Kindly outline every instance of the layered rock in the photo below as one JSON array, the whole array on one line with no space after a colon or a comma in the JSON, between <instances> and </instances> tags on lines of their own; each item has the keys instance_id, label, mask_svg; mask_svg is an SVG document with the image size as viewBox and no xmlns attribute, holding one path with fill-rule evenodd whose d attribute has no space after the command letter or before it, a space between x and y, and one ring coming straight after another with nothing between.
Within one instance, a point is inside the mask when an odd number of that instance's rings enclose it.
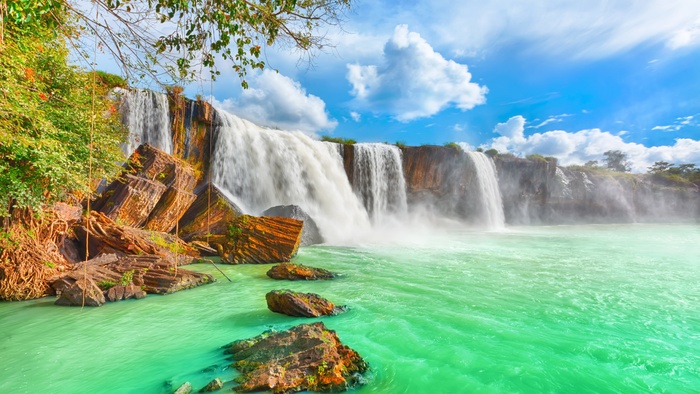
<instances>
[{"instance_id":1,"label":"layered rock","mask_svg":"<svg viewBox=\"0 0 700 394\"><path fill-rule=\"evenodd\" d=\"M282 263L274 266L266 273L269 278L280 280L325 280L332 279L337 275L325 269L304 266L306 265L287 263Z\"/></svg>"},{"instance_id":2,"label":"layered rock","mask_svg":"<svg viewBox=\"0 0 700 394\"><path fill-rule=\"evenodd\" d=\"M326 328L322 322L310 324L303 324L282 332L266 333L250 339L237 341L228 346L226 352L230 354L235 361L233 365L242 375L237 379L238 385L234 389L239 392L270 391L274 393L284 393L302 391L317 391L334 392L346 390L360 383L363 375L368 369L368 365L357 352L342 344L335 332Z\"/></svg>"},{"instance_id":3,"label":"layered rock","mask_svg":"<svg viewBox=\"0 0 700 394\"><path fill-rule=\"evenodd\" d=\"M300 242L303 222L295 219L279 217L260 217L243 215L238 217L229 224L226 235L210 237L210 243L216 246L223 261L233 264L240 264L244 263L259 264L282 262L290 261L297 252Z\"/></svg>"},{"instance_id":4,"label":"layered rock","mask_svg":"<svg viewBox=\"0 0 700 394\"><path fill-rule=\"evenodd\" d=\"M93 212L80 223L72 228L81 247L80 251L85 252L87 243L88 258L93 258L103 254L115 253L121 255L132 255L155 254L165 257L180 264L188 264L200 256L197 250L176 237L168 234L142 230L117 224L100 212Z\"/></svg>"},{"instance_id":5,"label":"layered rock","mask_svg":"<svg viewBox=\"0 0 700 394\"><path fill-rule=\"evenodd\" d=\"M77 265L73 270L63 273L51 281L51 286L58 297L57 305L82 305L82 289L87 288L95 294L95 299L104 303L105 293L110 301L117 301L130 298L140 298L144 296L143 292L151 294L166 294L214 282L214 278L210 275L186 270L179 267L161 256L151 255L129 256L118 256L114 254L102 256ZM74 296L80 288L80 297ZM102 297L97 296L98 289Z\"/></svg>"},{"instance_id":6,"label":"layered rock","mask_svg":"<svg viewBox=\"0 0 700 394\"><path fill-rule=\"evenodd\" d=\"M336 307L333 303L317 294L311 293L301 293L288 290L274 290L266 294L267 308L274 312L296 317L317 317L322 316L335 315L345 310L341 307Z\"/></svg>"},{"instance_id":7,"label":"layered rock","mask_svg":"<svg viewBox=\"0 0 700 394\"><path fill-rule=\"evenodd\" d=\"M242 215L241 209L216 186L212 184L205 184L197 188L196 193L197 197L182 217L179 224L179 234L181 238L187 241L196 240L205 241L210 235L226 235L230 224L237 218Z\"/></svg>"},{"instance_id":8,"label":"layered rock","mask_svg":"<svg viewBox=\"0 0 700 394\"><path fill-rule=\"evenodd\" d=\"M275 206L264 211L260 216L268 216L285 217L303 221L303 227L300 246L308 246L316 244L320 244L324 242L323 238L318 227L313 219L302 209L296 205L287 205L283 206Z\"/></svg>"},{"instance_id":9,"label":"layered rock","mask_svg":"<svg viewBox=\"0 0 700 394\"><path fill-rule=\"evenodd\" d=\"M121 176L109 185L92 205L92 209L103 213L108 217L125 225L135 227L146 226L150 230L169 232L174 228L177 222L195 198L192 193L196 180L193 168L185 162L174 157L145 143L137 148L124 166L124 170Z\"/></svg>"},{"instance_id":10,"label":"layered rock","mask_svg":"<svg viewBox=\"0 0 700 394\"><path fill-rule=\"evenodd\" d=\"M94 307L103 305L106 302L104 293L91 277L81 277L64 287L60 293L55 303L56 305L69 306L90 306Z\"/></svg>"}]
</instances>

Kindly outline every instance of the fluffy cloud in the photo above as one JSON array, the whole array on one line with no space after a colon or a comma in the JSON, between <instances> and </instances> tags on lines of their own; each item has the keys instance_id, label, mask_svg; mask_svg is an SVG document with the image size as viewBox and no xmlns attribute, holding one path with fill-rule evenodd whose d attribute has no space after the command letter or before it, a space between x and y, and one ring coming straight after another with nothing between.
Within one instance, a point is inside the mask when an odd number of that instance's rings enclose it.
<instances>
[{"instance_id":1,"label":"fluffy cloud","mask_svg":"<svg viewBox=\"0 0 700 394\"><path fill-rule=\"evenodd\" d=\"M527 136L523 135L523 126L526 120L521 116L514 116L504 123L499 123L494 130L500 137L495 138L486 147L494 148L500 151L506 151L523 156L534 153L557 157L562 165L582 164L590 160L602 161L604 157L603 152L610 150L619 150L627 154L634 172L646 172L647 168L656 161L665 161L678 164L683 163L700 163L700 141L684 138L677 138L674 145L649 147L636 143L626 142L618 135L596 129L583 130L576 132L568 132L560 130L537 133Z\"/></svg>"},{"instance_id":2,"label":"fluffy cloud","mask_svg":"<svg viewBox=\"0 0 700 394\"><path fill-rule=\"evenodd\" d=\"M355 103L360 107L391 114L398 120L407 121L433 115L450 106L456 107L462 110L467 110L486 101L487 88L471 82L471 76L466 65L447 60L433 49L419 34L410 31L406 25L397 25L393 37L387 42L384 48L382 65L372 65L348 64L347 78L353 88L351 93L355 98Z\"/></svg>"},{"instance_id":3,"label":"fluffy cloud","mask_svg":"<svg viewBox=\"0 0 700 394\"><path fill-rule=\"evenodd\" d=\"M565 119L564 118L572 116L571 114L559 114L561 115L557 115L551 116L545 120L536 125L529 126L529 128L533 128L538 129L547 125L551 123L557 123L561 122Z\"/></svg>"},{"instance_id":4,"label":"fluffy cloud","mask_svg":"<svg viewBox=\"0 0 700 394\"><path fill-rule=\"evenodd\" d=\"M215 102L216 106L262 126L275 127L287 130L298 130L312 135L319 131L334 129L337 125L337 121L330 118L325 108L325 102L318 97L307 93L300 83L273 71L267 69L251 79L249 83L249 89L243 90L238 98Z\"/></svg>"}]
</instances>

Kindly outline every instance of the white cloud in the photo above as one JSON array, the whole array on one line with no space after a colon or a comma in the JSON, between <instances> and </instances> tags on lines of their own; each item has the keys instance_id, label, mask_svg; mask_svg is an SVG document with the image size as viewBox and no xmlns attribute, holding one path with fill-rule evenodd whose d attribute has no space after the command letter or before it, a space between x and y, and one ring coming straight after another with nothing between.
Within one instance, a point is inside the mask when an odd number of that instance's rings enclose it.
<instances>
[{"instance_id":1,"label":"white cloud","mask_svg":"<svg viewBox=\"0 0 700 394\"><path fill-rule=\"evenodd\" d=\"M300 83L273 71L268 69L252 77L249 82L249 89L243 90L239 97L216 102L216 106L262 126L275 127L287 130L298 130L311 135L323 130L333 130L337 125L337 121L330 118L325 108L325 103L321 98L307 93Z\"/></svg>"},{"instance_id":2,"label":"white cloud","mask_svg":"<svg viewBox=\"0 0 700 394\"><path fill-rule=\"evenodd\" d=\"M632 164L632 172L644 172L656 161L662 160L677 164L684 163L700 163L700 141L686 138L676 139L674 145L647 147L641 144L626 142L618 135L598 129L589 129L576 132L569 132L558 130L524 136L519 125L524 124L525 120L522 116L511 117L508 122L498 124L496 128L501 136L494 139L483 147L494 148L502 152L506 151L523 156L534 153L557 157L562 165L582 164L590 160L602 161L604 157L603 152L610 150L619 150L627 154Z\"/></svg>"},{"instance_id":3,"label":"white cloud","mask_svg":"<svg viewBox=\"0 0 700 394\"><path fill-rule=\"evenodd\" d=\"M458 124L454 124L452 128L453 130L458 132L460 131L464 131L464 127L462 125Z\"/></svg>"},{"instance_id":4,"label":"white cloud","mask_svg":"<svg viewBox=\"0 0 700 394\"><path fill-rule=\"evenodd\" d=\"M700 21L697 21L696 23L690 26L687 26L675 32L675 33L667 42L667 46L672 49L677 49L697 44L700 40Z\"/></svg>"},{"instance_id":5,"label":"white cloud","mask_svg":"<svg viewBox=\"0 0 700 394\"><path fill-rule=\"evenodd\" d=\"M355 98L355 104L374 111L388 113L400 121L407 121L433 115L448 107L453 106L462 110L467 110L486 101L487 88L471 82L471 76L466 65L447 60L433 49L418 33L410 32L407 25L397 25L394 34L384 47L383 58L381 65L373 65L347 64L347 78L353 87L351 93Z\"/></svg>"},{"instance_id":6,"label":"white cloud","mask_svg":"<svg viewBox=\"0 0 700 394\"><path fill-rule=\"evenodd\" d=\"M356 122L359 122L361 120L361 116L358 112L352 111L350 113L351 118Z\"/></svg>"},{"instance_id":7,"label":"white cloud","mask_svg":"<svg viewBox=\"0 0 700 394\"><path fill-rule=\"evenodd\" d=\"M431 42L440 43L440 49L450 53L481 54L507 46L523 48L540 54L565 55L571 58L599 58L617 54L648 43L666 44L671 49L699 43L697 18L700 13L700 1L690 0L591 0L581 1L559 0L522 1L504 0L474 1L432 0L413 2L401 2L401 10L397 13L395 2L378 1L368 5L360 5L358 15L382 15L380 27L376 18L353 21L353 29L364 32L373 31L400 23L408 23Z\"/></svg>"},{"instance_id":8,"label":"white cloud","mask_svg":"<svg viewBox=\"0 0 700 394\"><path fill-rule=\"evenodd\" d=\"M522 115L518 115L510 118L507 122L503 123L499 123L494 127L494 132L504 137L514 140L522 140L524 132L525 119Z\"/></svg>"},{"instance_id":9,"label":"white cloud","mask_svg":"<svg viewBox=\"0 0 700 394\"><path fill-rule=\"evenodd\" d=\"M561 122L565 119L564 118L572 116L571 114L562 114L558 115L555 115L551 116L547 119L538 124L533 126L529 126L529 128L531 128L538 129L547 125L551 123L557 123Z\"/></svg>"},{"instance_id":10,"label":"white cloud","mask_svg":"<svg viewBox=\"0 0 700 394\"><path fill-rule=\"evenodd\" d=\"M681 117L677 117L674 122L670 125L658 125L653 127L652 130L669 131L678 131L687 126L700 126L700 122L697 121L693 122L696 116L700 115L700 114L695 114L697 115L693 115Z\"/></svg>"}]
</instances>

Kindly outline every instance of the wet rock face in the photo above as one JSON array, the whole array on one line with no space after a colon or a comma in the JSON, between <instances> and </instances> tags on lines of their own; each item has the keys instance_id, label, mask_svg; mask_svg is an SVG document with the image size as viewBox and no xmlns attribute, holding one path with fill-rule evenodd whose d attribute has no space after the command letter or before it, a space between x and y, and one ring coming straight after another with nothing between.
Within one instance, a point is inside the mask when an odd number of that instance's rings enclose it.
<instances>
[{"instance_id":1,"label":"wet rock face","mask_svg":"<svg viewBox=\"0 0 700 394\"><path fill-rule=\"evenodd\" d=\"M287 205L283 206L275 206L264 211L260 216L269 216L293 218L304 222L301 238L300 246L306 246L323 243L324 239L321 234L315 222L306 212L296 205Z\"/></svg>"},{"instance_id":2,"label":"wet rock face","mask_svg":"<svg viewBox=\"0 0 700 394\"><path fill-rule=\"evenodd\" d=\"M237 380L240 385L233 388L239 392L270 391L274 393L288 393L306 390L311 391L337 392L349 389L361 382L362 376L368 369L368 365L357 352L341 343L335 332L327 329L322 322L310 324L303 324L282 332L266 333L250 339L237 341L228 346L226 352L232 355L235 361L233 365L242 375Z\"/></svg>"},{"instance_id":3,"label":"wet rock face","mask_svg":"<svg viewBox=\"0 0 700 394\"><path fill-rule=\"evenodd\" d=\"M202 241L207 239L207 235L225 235L228 230L229 224L242 214L242 210L232 201L217 187L211 184L205 184L195 189L196 199L182 217L179 223L179 234L181 238L187 241L196 240Z\"/></svg>"},{"instance_id":4,"label":"wet rock face","mask_svg":"<svg viewBox=\"0 0 700 394\"><path fill-rule=\"evenodd\" d=\"M282 280L327 280L332 279L337 275L327 270L298 264L286 263L282 263L272 267L271 269L267 271L267 276L273 279Z\"/></svg>"},{"instance_id":5,"label":"wet rock face","mask_svg":"<svg viewBox=\"0 0 700 394\"><path fill-rule=\"evenodd\" d=\"M77 280L69 286L64 289L58 297L55 303L56 305L69 306L102 306L106 301L103 292L91 278L87 277L88 278L81 278Z\"/></svg>"},{"instance_id":6,"label":"wet rock face","mask_svg":"<svg viewBox=\"0 0 700 394\"><path fill-rule=\"evenodd\" d=\"M300 293L287 290L274 290L266 294L266 300L269 309L274 312L297 317L317 317L337 314L345 310L341 307L336 307L333 303L317 294L311 293Z\"/></svg>"},{"instance_id":7,"label":"wet rock face","mask_svg":"<svg viewBox=\"0 0 700 394\"><path fill-rule=\"evenodd\" d=\"M247 215L241 215L229 224L226 235L210 237L209 243L216 247L223 261L232 264L257 264L274 263L290 261L296 254L300 243L303 222L295 219L280 217L259 217Z\"/></svg>"}]
</instances>

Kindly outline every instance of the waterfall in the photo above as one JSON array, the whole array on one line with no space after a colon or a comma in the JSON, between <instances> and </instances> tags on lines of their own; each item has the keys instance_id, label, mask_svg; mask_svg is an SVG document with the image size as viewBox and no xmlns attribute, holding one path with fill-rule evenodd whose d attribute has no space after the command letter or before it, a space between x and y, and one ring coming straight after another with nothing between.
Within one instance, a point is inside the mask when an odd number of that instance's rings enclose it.
<instances>
[{"instance_id":1,"label":"waterfall","mask_svg":"<svg viewBox=\"0 0 700 394\"><path fill-rule=\"evenodd\" d=\"M168 153L172 153L172 140L170 124L168 99L166 95L148 90L128 90L120 89L119 93L122 97L120 110L123 124L128 128L129 134L126 142L122 144L122 150L128 157L140 144L147 143Z\"/></svg>"},{"instance_id":2,"label":"waterfall","mask_svg":"<svg viewBox=\"0 0 700 394\"><path fill-rule=\"evenodd\" d=\"M212 158L212 178L214 183L235 197L235 201L245 212L256 214L275 205L297 204L306 211L317 223L326 239L330 241L343 241L369 228L369 219L366 212L353 192L342 165L342 159L335 144L317 141L300 132L289 132L263 128L218 109L215 114L217 131L217 138Z\"/></svg>"},{"instance_id":3,"label":"waterfall","mask_svg":"<svg viewBox=\"0 0 700 394\"><path fill-rule=\"evenodd\" d=\"M466 152L469 157L472 161L476 170L476 176L481 205L483 222L488 228L493 229L503 228L505 224L503 205L499 188L495 165L491 158L480 152Z\"/></svg>"},{"instance_id":4,"label":"waterfall","mask_svg":"<svg viewBox=\"0 0 700 394\"><path fill-rule=\"evenodd\" d=\"M407 208L406 187L403 172L401 152L398 147L384 144L359 143L354 145L353 178L353 187L356 193L363 203L373 222L377 222L389 215L406 214Z\"/></svg>"}]
</instances>

